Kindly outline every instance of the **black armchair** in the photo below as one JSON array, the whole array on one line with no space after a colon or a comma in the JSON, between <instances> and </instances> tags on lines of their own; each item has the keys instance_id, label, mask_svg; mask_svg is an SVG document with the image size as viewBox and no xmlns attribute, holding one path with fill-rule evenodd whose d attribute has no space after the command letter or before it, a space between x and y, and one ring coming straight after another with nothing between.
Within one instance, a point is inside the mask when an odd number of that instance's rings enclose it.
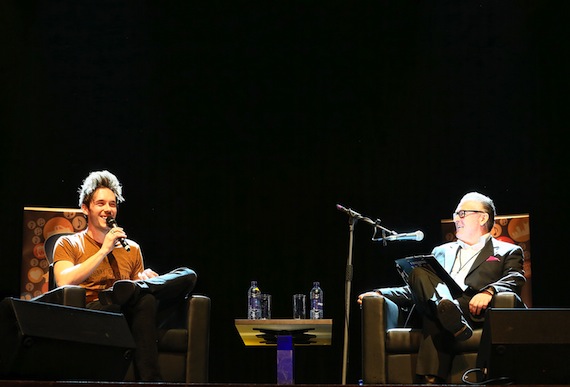
<instances>
[{"instance_id":1,"label":"black armchair","mask_svg":"<svg viewBox=\"0 0 570 387\"><path fill-rule=\"evenodd\" d=\"M169 320L169 324L159 328L159 361L163 377L166 382L201 383L208 383L210 315L211 301L209 297L203 295L191 294L186 301L175 314L174 318ZM57 234L49 237L44 244L45 253L50 265L48 282L50 290L44 294L36 297L33 301L85 308L85 290L78 286L67 286L57 287L53 277L53 250L57 240L64 234ZM134 374L131 367L127 373L125 380L134 380Z\"/></svg>"},{"instance_id":2,"label":"black armchair","mask_svg":"<svg viewBox=\"0 0 570 387\"><path fill-rule=\"evenodd\" d=\"M407 317L405 312L399 309L397 305L383 296L373 297L363 297L362 308L362 375L364 384L413 384L416 380L416 360L420 344L423 335L421 329L412 327L403 327ZM462 384L462 377L465 371L476 367L477 356L483 329L475 329L471 338L465 341L456 343L456 355L453 362L451 372L447 382L455 384ZM493 299L492 308L505 308L524 307L520 299L515 293L497 293Z\"/></svg>"}]
</instances>

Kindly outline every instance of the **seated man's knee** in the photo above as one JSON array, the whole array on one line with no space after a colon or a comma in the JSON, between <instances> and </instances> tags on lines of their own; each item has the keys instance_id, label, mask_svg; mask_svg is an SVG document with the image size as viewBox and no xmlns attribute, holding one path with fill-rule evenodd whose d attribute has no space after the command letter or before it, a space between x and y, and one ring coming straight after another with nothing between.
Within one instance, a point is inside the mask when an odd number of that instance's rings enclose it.
<instances>
[{"instance_id":1,"label":"seated man's knee","mask_svg":"<svg viewBox=\"0 0 570 387\"><path fill-rule=\"evenodd\" d=\"M415 267L411 272L407 280L411 283L415 283L419 281L421 282L422 281L427 278L430 273L426 268L422 267Z\"/></svg>"},{"instance_id":2,"label":"seated man's knee","mask_svg":"<svg viewBox=\"0 0 570 387\"><path fill-rule=\"evenodd\" d=\"M185 277L189 284L191 284L192 288L193 288L197 280L197 275L195 271L189 268L184 267L182 268L175 269Z\"/></svg>"},{"instance_id":3,"label":"seated man's knee","mask_svg":"<svg viewBox=\"0 0 570 387\"><path fill-rule=\"evenodd\" d=\"M175 269L171 272L177 273L181 275L183 275L194 278L197 278L197 275L195 271L189 268L185 267L182 267Z\"/></svg>"},{"instance_id":4,"label":"seated man's knee","mask_svg":"<svg viewBox=\"0 0 570 387\"><path fill-rule=\"evenodd\" d=\"M189 268L185 267L180 267L173 270L169 273L175 276L175 283L180 285L180 289L184 288L186 293L190 293L194 288L196 284L197 280L197 275L195 271Z\"/></svg>"}]
</instances>

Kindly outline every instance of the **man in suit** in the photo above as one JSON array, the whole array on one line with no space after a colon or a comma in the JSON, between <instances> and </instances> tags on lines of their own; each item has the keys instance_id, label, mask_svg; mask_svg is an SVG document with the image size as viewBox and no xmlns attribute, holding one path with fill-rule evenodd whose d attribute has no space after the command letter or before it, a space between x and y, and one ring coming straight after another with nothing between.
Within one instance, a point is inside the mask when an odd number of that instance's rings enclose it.
<instances>
[{"instance_id":1,"label":"man in suit","mask_svg":"<svg viewBox=\"0 0 570 387\"><path fill-rule=\"evenodd\" d=\"M420 346L416 367L419 381L425 383L443 383L448 376L453 358L453 344L455 340L466 340L472 335L473 329L482 326L484 313L496 293L503 292L514 292L520 297L525 280L523 268L523 251L519 246L497 240L491 236L496 211L493 201L488 197L474 191L463 196L452 216L455 224L457 241L444 244L433 249L432 253L451 276L463 289L463 295L454 300L447 286L432 272L423 268L414 269L408 279L408 285L401 287L376 289L362 294L358 297L359 304L365 296L383 296L403 308L415 308L421 317L424 339Z\"/></svg>"}]
</instances>

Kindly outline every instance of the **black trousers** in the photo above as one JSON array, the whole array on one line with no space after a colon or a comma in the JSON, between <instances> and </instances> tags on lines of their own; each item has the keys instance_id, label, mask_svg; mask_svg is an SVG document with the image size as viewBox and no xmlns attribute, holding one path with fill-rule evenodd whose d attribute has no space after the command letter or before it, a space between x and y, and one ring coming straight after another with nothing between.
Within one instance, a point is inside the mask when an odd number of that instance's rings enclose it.
<instances>
[{"instance_id":1,"label":"black trousers","mask_svg":"<svg viewBox=\"0 0 570 387\"><path fill-rule=\"evenodd\" d=\"M450 291L440 278L430 271L423 268L415 268L408 278L412 299L407 301L405 305L401 305L404 300L400 297L390 297L395 293L390 289L381 289L383 295L400 306L409 307L409 301L413 303L415 311L419 314L422 326L423 340L420 345L416 368L417 375L434 375L446 380L450 372L454 354L455 337L441 325L437 316L437 306L440 300L445 299L453 300ZM466 320L473 329L482 326L481 320L474 321L469 312L469 303L472 297L465 294L456 300Z\"/></svg>"},{"instance_id":2,"label":"black trousers","mask_svg":"<svg viewBox=\"0 0 570 387\"><path fill-rule=\"evenodd\" d=\"M98 300L88 304L86 308L123 313L128 323L136 345L134 357L134 366L135 376L138 381L161 381L162 379L158 362L158 327L163 323L167 322L170 317L174 315L175 311L193 289L196 283L197 277L193 270L184 267L175 269L168 273L143 281L149 287L127 304L122 306L116 305L102 305Z\"/></svg>"}]
</instances>

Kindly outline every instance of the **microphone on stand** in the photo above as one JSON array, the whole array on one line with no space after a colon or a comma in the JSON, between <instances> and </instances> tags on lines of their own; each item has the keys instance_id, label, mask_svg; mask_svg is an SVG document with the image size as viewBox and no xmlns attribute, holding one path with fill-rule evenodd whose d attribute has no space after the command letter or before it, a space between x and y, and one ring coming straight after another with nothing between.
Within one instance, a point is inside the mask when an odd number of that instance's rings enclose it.
<instances>
[{"instance_id":1,"label":"microphone on stand","mask_svg":"<svg viewBox=\"0 0 570 387\"><path fill-rule=\"evenodd\" d=\"M117 227L119 227L116 221L113 217L107 217L106 222L108 227L112 228ZM130 251L130 247L124 237L123 239L122 237L118 239L121 244L126 251L128 252Z\"/></svg>"},{"instance_id":2,"label":"microphone on stand","mask_svg":"<svg viewBox=\"0 0 570 387\"><path fill-rule=\"evenodd\" d=\"M346 213L351 217L356 219L361 220L374 226L375 228L375 236L377 229L381 229L383 237L381 238L375 238L373 237L372 241L384 241L384 243L387 241L395 241L412 240L419 241L423 240L424 236L423 232L419 230L415 232L409 233L396 233L395 231L389 230L379 225L379 219L375 222L371 219L367 217L363 216L359 213L349 208L346 208L338 203L335 207L339 210Z\"/></svg>"},{"instance_id":3,"label":"microphone on stand","mask_svg":"<svg viewBox=\"0 0 570 387\"><path fill-rule=\"evenodd\" d=\"M384 240L389 241L395 241L412 240L419 241L423 240L424 236L424 234L422 231L418 230L418 231L410 233L403 233L399 234L391 235L384 237Z\"/></svg>"}]
</instances>

